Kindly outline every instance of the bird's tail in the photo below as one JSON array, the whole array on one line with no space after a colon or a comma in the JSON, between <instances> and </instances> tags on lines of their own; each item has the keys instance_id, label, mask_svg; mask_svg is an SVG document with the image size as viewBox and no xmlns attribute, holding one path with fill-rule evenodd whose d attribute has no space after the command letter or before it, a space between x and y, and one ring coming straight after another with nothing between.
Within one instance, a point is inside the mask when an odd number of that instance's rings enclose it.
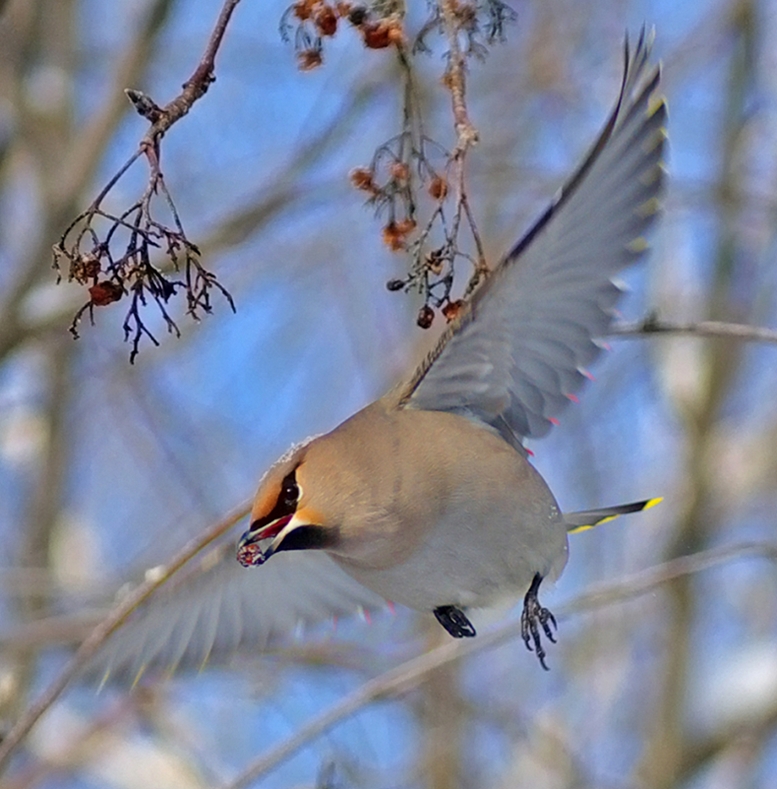
<instances>
[{"instance_id":1,"label":"bird's tail","mask_svg":"<svg viewBox=\"0 0 777 789\"><path fill-rule=\"evenodd\" d=\"M615 519L621 515L635 513L649 509L662 501L662 496L632 503L603 508L563 514L569 533L575 533L587 530Z\"/></svg>"}]
</instances>

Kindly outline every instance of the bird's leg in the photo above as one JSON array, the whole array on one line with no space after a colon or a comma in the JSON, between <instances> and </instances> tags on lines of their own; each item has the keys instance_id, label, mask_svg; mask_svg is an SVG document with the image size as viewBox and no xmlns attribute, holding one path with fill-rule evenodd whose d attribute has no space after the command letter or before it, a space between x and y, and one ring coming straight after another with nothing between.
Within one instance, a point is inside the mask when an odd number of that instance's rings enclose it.
<instances>
[{"instance_id":1,"label":"bird's leg","mask_svg":"<svg viewBox=\"0 0 777 789\"><path fill-rule=\"evenodd\" d=\"M542 646L540 632L538 624L541 626L546 636L552 643L557 642L550 627L551 623L553 628L557 630L557 624L554 616L548 609L541 606L538 599L538 590L543 578L538 572L534 577L530 587L525 596L523 610L521 616L521 635L528 650L532 652L532 644L543 669L549 670L545 662L546 654Z\"/></svg>"},{"instance_id":2,"label":"bird's leg","mask_svg":"<svg viewBox=\"0 0 777 789\"><path fill-rule=\"evenodd\" d=\"M470 637L474 637L477 632L462 610L457 607L452 605L437 607L433 612L438 621L452 637L457 638Z\"/></svg>"}]
</instances>

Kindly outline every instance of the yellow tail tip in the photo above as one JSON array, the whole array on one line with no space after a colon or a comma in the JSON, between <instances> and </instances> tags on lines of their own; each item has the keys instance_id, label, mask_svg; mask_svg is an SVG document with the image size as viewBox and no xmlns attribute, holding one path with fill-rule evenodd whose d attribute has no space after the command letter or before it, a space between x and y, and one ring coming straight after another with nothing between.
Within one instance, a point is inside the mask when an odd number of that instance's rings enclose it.
<instances>
[{"instance_id":1,"label":"yellow tail tip","mask_svg":"<svg viewBox=\"0 0 777 789\"><path fill-rule=\"evenodd\" d=\"M620 517L624 514L633 514L639 512L643 512L657 505L663 501L663 497L655 497L636 504L628 505L631 509L627 509L621 512L614 512L611 514L605 515L592 522L576 526L567 530L569 534L576 534L593 528L612 521Z\"/></svg>"}]
</instances>

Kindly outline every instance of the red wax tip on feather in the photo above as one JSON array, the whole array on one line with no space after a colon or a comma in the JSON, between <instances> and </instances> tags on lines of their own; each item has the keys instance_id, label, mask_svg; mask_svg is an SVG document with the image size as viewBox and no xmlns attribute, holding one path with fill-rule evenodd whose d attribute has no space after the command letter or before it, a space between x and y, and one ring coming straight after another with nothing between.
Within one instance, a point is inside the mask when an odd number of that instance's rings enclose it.
<instances>
[{"instance_id":1,"label":"red wax tip on feather","mask_svg":"<svg viewBox=\"0 0 777 789\"><path fill-rule=\"evenodd\" d=\"M387 607L392 616L396 616L396 608L395 604L391 601L386 601L387 605Z\"/></svg>"},{"instance_id":2,"label":"red wax tip on feather","mask_svg":"<svg viewBox=\"0 0 777 789\"><path fill-rule=\"evenodd\" d=\"M548 421L552 424L556 426L560 424L558 419L554 417L548 417Z\"/></svg>"},{"instance_id":3,"label":"red wax tip on feather","mask_svg":"<svg viewBox=\"0 0 777 789\"><path fill-rule=\"evenodd\" d=\"M572 402L576 404L579 404L579 399L575 394L571 393L567 393L565 396Z\"/></svg>"},{"instance_id":4,"label":"red wax tip on feather","mask_svg":"<svg viewBox=\"0 0 777 789\"><path fill-rule=\"evenodd\" d=\"M594 381L596 380L594 376L591 372L586 369L580 369L581 374L585 377L590 381Z\"/></svg>"},{"instance_id":5,"label":"red wax tip on feather","mask_svg":"<svg viewBox=\"0 0 777 789\"><path fill-rule=\"evenodd\" d=\"M371 615L369 611L365 609L362 609L362 612L364 620L368 625L371 625L372 623Z\"/></svg>"},{"instance_id":6,"label":"red wax tip on feather","mask_svg":"<svg viewBox=\"0 0 777 789\"><path fill-rule=\"evenodd\" d=\"M603 344L602 342L602 347L605 351L610 352L612 351L612 346L609 342L604 342Z\"/></svg>"},{"instance_id":7,"label":"red wax tip on feather","mask_svg":"<svg viewBox=\"0 0 777 789\"><path fill-rule=\"evenodd\" d=\"M535 454L531 449L524 447L525 450L528 456L533 457L535 456Z\"/></svg>"}]
</instances>

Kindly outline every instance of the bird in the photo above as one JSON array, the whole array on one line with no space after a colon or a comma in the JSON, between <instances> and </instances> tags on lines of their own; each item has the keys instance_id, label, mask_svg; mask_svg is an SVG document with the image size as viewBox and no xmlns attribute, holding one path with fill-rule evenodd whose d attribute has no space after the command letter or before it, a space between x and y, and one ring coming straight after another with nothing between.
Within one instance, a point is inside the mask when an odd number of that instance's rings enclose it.
<instances>
[{"instance_id":1,"label":"bird","mask_svg":"<svg viewBox=\"0 0 777 789\"><path fill-rule=\"evenodd\" d=\"M600 354L622 290L615 280L621 270L644 259L648 247L645 237L660 213L665 178L666 104L659 92L660 65L650 59L654 35L643 28L632 52L626 36L623 75L617 101L589 152L535 223L491 271L416 370L384 395L327 433L292 447L263 476L254 499L249 524L238 542L218 545L114 634L97 659L104 670L139 676L147 667L197 665L242 647L262 650L302 624L384 608L389 601L433 616L453 638L476 636L469 611L522 597L521 636L547 670L545 641L555 642L556 619L538 600L542 583L559 577L568 559L568 533L655 505L656 499L565 514L531 460L525 442L545 436L588 379L588 367Z\"/></svg>"}]
</instances>

